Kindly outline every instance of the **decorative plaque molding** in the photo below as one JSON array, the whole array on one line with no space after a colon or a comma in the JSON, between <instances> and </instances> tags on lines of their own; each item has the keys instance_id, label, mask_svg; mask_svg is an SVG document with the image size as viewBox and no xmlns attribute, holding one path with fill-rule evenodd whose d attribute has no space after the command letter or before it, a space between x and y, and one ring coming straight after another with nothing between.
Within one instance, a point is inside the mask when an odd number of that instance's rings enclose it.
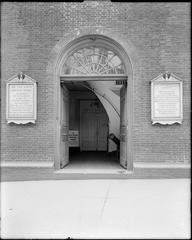
<instances>
[{"instance_id":1,"label":"decorative plaque molding","mask_svg":"<svg viewBox=\"0 0 192 240\"><path fill-rule=\"evenodd\" d=\"M36 81L29 77L30 76L25 75L22 73L18 74L20 75L14 76L6 82L6 118L8 125L9 123L24 124L31 123L35 123L36 119L36 115L37 105L36 107L37 99L37 86Z\"/></svg>"},{"instance_id":2,"label":"decorative plaque molding","mask_svg":"<svg viewBox=\"0 0 192 240\"><path fill-rule=\"evenodd\" d=\"M181 124L183 119L183 95L182 80L181 80L173 74L167 72L164 74L162 74L156 78L151 81L151 114L152 124L158 123L161 124L172 124L177 123Z\"/></svg>"}]
</instances>

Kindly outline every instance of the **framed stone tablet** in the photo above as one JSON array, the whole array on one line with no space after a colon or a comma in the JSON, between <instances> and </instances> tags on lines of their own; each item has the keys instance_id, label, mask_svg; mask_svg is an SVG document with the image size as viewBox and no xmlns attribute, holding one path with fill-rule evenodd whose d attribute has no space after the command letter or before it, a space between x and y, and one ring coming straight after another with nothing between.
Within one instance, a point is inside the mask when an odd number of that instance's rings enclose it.
<instances>
[{"instance_id":1,"label":"framed stone tablet","mask_svg":"<svg viewBox=\"0 0 192 240\"><path fill-rule=\"evenodd\" d=\"M36 91L37 93L36 87L37 89L36 81L31 78L28 76L22 73L17 76L13 77L7 82L6 87L6 117L7 123L11 123L12 122L18 124L35 123L36 119L36 108L37 110L36 103L37 103L36 98L37 96Z\"/></svg>"},{"instance_id":2,"label":"framed stone tablet","mask_svg":"<svg viewBox=\"0 0 192 240\"><path fill-rule=\"evenodd\" d=\"M172 124L177 123L181 124L183 119L183 98L182 91L183 93L182 85L182 81L172 74L168 73L164 73L166 74L163 74L151 81L151 114L152 124L158 123L163 124Z\"/></svg>"}]
</instances>

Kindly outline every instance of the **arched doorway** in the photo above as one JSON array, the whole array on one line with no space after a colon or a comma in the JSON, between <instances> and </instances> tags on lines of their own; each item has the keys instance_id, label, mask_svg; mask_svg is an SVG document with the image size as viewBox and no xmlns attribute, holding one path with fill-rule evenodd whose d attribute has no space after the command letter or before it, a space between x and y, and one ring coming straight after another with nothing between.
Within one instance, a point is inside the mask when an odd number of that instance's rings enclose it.
<instances>
[{"instance_id":1,"label":"arched doorway","mask_svg":"<svg viewBox=\"0 0 192 240\"><path fill-rule=\"evenodd\" d=\"M55 163L56 169L59 169L62 164L62 167L68 163L68 157L69 153L68 144L69 125L67 112L63 113L63 109L67 109L68 101L68 92L66 86L67 83L82 83L88 87L95 94L102 104L108 116L110 124L109 129L109 133L115 133L115 135L120 141L120 162L123 167L131 170L132 166L132 161L129 149L131 145L130 137L128 131L131 127L131 123L129 114L131 109L129 105L132 101L128 101L130 90L127 86L127 78L132 78L132 70L129 57L128 56L122 47L116 42L110 38L99 35L85 35L87 36L80 37L67 44L58 58L56 69L56 74L55 78L59 78L61 85L57 86L60 90L57 99L57 113L58 119L56 139L57 137L57 157ZM119 126L114 124L119 117ZM117 100L119 97L119 104Z\"/></svg>"}]
</instances>

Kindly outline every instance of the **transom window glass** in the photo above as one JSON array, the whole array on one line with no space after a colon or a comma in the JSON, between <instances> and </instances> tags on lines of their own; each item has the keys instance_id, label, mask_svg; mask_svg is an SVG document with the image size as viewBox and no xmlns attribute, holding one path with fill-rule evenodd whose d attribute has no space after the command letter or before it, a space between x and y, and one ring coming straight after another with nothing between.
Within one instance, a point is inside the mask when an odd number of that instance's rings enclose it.
<instances>
[{"instance_id":1,"label":"transom window glass","mask_svg":"<svg viewBox=\"0 0 192 240\"><path fill-rule=\"evenodd\" d=\"M116 74L125 74L125 69L124 65L122 61L118 55L112 51L107 49L108 48L103 48L93 46L80 49L68 57L64 65L62 70L62 74L67 75L97 75Z\"/></svg>"}]
</instances>

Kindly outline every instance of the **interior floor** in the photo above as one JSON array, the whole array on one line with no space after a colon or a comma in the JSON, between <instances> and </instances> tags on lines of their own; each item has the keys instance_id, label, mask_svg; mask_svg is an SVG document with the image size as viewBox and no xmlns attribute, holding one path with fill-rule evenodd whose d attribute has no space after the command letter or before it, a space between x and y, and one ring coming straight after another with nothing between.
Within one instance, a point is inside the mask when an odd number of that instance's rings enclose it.
<instances>
[{"instance_id":1,"label":"interior floor","mask_svg":"<svg viewBox=\"0 0 192 240\"><path fill-rule=\"evenodd\" d=\"M118 170L123 168L120 165L118 157L117 152L113 152L111 153L104 151L81 151L83 152L77 151L71 151L69 157L69 164L63 169L84 169L99 170L97 169L106 170Z\"/></svg>"}]
</instances>

